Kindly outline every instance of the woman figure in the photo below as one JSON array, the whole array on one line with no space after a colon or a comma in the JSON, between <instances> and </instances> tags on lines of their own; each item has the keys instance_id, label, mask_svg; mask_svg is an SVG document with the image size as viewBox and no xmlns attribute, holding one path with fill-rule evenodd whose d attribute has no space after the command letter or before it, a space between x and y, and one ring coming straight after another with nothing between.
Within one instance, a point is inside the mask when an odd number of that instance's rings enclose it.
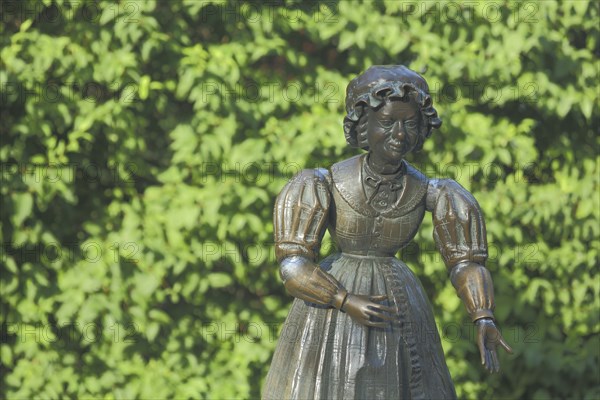
<instances>
[{"instance_id":1,"label":"woman figure","mask_svg":"<svg viewBox=\"0 0 600 400\"><path fill-rule=\"evenodd\" d=\"M433 214L435 241L448 269L451 281L477 327L477 339L482 363L491 372L500 370L495 347L499 345L511 352L494 323L493 283L484 265L487 255L486 231L480 208L471 194L453 180L430 180L403 159L405 155L420 148L433 129L441 126L425 80L415 72L403 66L373 66L352 81L347 89L344 131L348 143L369 152L335 164L329 169L303 170L286 185L276 200L274 220L276 254L285 286L295 299L284 326L263 391L264 399L447 399L456 397L429 302L419 280L395 254L414 237L427 210ZM342 253L332 255L317 264L320 244L326 228Z\"/></svg>"}]
</instances>

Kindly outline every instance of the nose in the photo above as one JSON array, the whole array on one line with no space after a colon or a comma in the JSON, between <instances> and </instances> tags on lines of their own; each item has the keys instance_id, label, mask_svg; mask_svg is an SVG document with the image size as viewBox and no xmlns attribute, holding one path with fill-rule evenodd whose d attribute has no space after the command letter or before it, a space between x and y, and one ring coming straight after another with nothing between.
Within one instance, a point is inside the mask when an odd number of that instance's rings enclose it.
<instances>
[{"instance_id":1,"label":"nose","mask_svg":"<svg viewBox=\"0 0 600 400\"><path fill-rule=\"evenodd\" d=\"M392 130L392 134L395 139L399 141L400 141L405 138L404 137L404 129L401 121L397 121L393 126Z\"/></svg>"}]
</instances>

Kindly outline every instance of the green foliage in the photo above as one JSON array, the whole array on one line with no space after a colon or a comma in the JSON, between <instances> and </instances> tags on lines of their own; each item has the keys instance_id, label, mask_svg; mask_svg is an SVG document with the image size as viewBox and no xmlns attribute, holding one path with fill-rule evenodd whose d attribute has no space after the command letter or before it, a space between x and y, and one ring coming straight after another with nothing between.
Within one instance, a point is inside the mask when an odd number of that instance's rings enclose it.
<instances>
[{"instance_id":1,"label":"green foliage","mask_svg":"<svg viewBox=\"0 0 600 400\"><path fill-rule=\"evenodd\" d=\"M341 125L345 84L371 64L405 64L425 74L444 125L410 161L431 177L452 177L473 192L487 217L490 258L488 265L495 280L498 320L516 355L502 355L503 373L489 377L480 366L466 317L434 249L427 217L413 245L402 254L421 278L432 301L459 396L466 398L600 398L598 378L600 322L598 156L598 3L585 1L501 2L445 2L355 1L318 2L126 1L73 2L44 0L2 2L0 81L2 85L2 182L1 271L2 341L0 348L2 397L218 398L257 398L290 300L280 283L272 249L272 208L275 195L299 169L328 165L356 153L345 146Z\"/></svg>"}]
</instances>

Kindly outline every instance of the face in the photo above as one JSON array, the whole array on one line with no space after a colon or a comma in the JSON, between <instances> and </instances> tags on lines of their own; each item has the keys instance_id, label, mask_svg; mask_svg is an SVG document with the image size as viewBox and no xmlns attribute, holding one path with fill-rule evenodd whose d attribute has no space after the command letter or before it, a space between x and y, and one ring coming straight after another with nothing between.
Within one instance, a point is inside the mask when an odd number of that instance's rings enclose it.
<instances>
[{"instance_id":1,"label":"face","mask_svg":"<svg viewBox=\"0 0 600 400\"><path fill-rule=\"evenodd\" d=\"M420 124L420 112L416 103L412 100L406 102L399 100L390 100L377 110L369 110L367 126L367 139L370 151L376 158L386 162L396 162L400 160L407 154L414 149L418 139Z\"/></svg>"}]
</instances>

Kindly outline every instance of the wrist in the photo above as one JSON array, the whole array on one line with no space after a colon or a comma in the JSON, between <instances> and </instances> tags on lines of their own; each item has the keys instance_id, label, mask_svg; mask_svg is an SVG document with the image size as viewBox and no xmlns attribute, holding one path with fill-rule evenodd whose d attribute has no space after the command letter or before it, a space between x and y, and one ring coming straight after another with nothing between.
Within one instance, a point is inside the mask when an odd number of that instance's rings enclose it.
<instances>
[{"instance_id":1,"label":"wrist","mask_svg":"<svg viewBox=\"0 0 600 400\"><path fill-rule=\"evenodd\" d=\"M335 295L332 302L332 306L339 310L342 310L348 296L348 292L345 288L340 288Z\"/></svg>"}]
</instances>

